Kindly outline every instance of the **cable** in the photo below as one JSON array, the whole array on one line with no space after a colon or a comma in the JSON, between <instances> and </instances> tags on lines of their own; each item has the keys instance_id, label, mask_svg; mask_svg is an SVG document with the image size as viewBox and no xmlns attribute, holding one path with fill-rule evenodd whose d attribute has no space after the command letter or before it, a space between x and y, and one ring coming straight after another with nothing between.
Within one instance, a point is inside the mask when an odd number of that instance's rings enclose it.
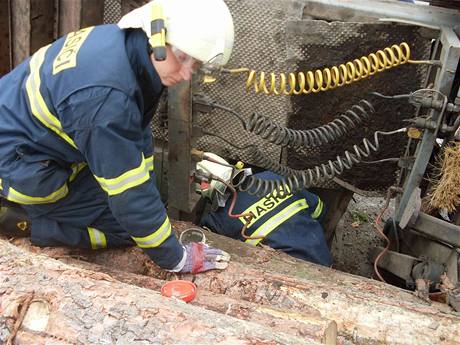
<instances>
[{"instance_id":1,"label":"cable","mask_svg":"<svg viewBox=\"0 0 460 345\"><path fill-rule=\"evenodd\" d=\"M262 151L255 147L250 152L254 158L256 165L262 166L283 176L283 180L265 180L252 176L244 176L234 185L241 191L245 191L252 195L265 195L276 192L283 193L286 189L292 192L308 187L322 181L331 179L340 174L346 169L350 169L355 164L360 162L372 153L379 150L379 135L391 135L407 131L405 127L394 131L387 132L375 131L373 141L366 138L362 141L363 147L354 144L352 152L346 150L342 156L338 156L334 161L330 160L326 163L304 170L296 170L282 165L267 158Z\"/></svg>"},{"instance_id":2,"label":"cable","mask_svg":"<svg viewBox=\"0 0 460 345\"><path fill-rule=\"evenodd\" d=\"M410 98L411 94L394 95L392 96L384 95L378 92L371 92L368 94L375 96L387 99L401 99Z\"/></svg>"},{"instance_id":3,"label":"cable","mask_svg":"<svg viewBox=\"0 0 460 345\"><path fill-rule=\"evenodd\" d=\"M245 128L249 131L274 144L284 147L289 146L293 148L310 147L308 148L317 147L329 143L338 139L343 136L352 129L357 127L363 120L368 118L370 114L376 113L374 107L366 100L361 100L357 105L353 105L351 108L334 120L326 124L311 129L303 130L295 130L278 124L267 116L254 113L250 117L246 124Z\"/></svg>"},{"instance_id":4,"label":"cable","mask_svg":"<svg viewBox=\"0 0 460 345\"><path fill-rule=\"evenodd\" d=\"M438 90L434 89L426 88L422 88L408 94L394 95L384 95L382 94L377 92L373 92L369 93L371 95L386 99L407 99L405 98L412 100L412 102L417 104L420 105L421 101L417 100L417 96L421 93L427 92L434 93L435 93L443 98L445 103L447 103L447 96ZM445 106L444 102L441 107Z\"/></svg>"},{"instance_id":5,"label":"cable","mask_svg":"<svg viewBox=\"0 0 460 345\"><path fill-rule=\"evenodd\" d=\"M385 254L389 249L390 245L390 241L389 239L384 233L383 229L381 225L381 219L384 213L388 207L391 196L392 191L392 187L391 186L388 190L384 206L381 210L376 219L374 225L375 228L378 232L385 240L387 244L386 245L383 251L379 253L374 262L374 270L377 276L381 281L386 283L385 279L382 277L378 269L378 263L380 260Z\"/></svg>"},{"instance_id":6,"label":"cable","mask_svg":"<svg viewBox=\"0 0 460 345\"><path fill-rule=\"evenodd\" d=\"M242 115L232 109L215 102L201 102L197 99L196 104L208 105L228 112L234 115L241 123L244 129L255 134L272 143L284 147L289 146L294 148L309 147L317 147L329 143L338 139L354 128L361 124L363 120L367 119L369 115L375 113L375 110L371 103L366 100L361 100L344 113L334 120L324 125L305 130L294 130L278 124L269 117L255 113L246 121ZM218 137L233 147L240 148L217 134L203 131L205 134ZM243 147L248 149L248 146Z\"/></svg>"},{"instance_id":7,"label":"cable","mask_svg":"<svg viewBox=\"0 0 460 345\"><path fill-rule=\"evenodd\" d=\"M439 60L410 60L410 48L408 44L404 42L399 45L395 44L391 46L370 54L339 65L328 68L318 69L312 71L293 73L268 73L242 68L231 70L223 70L224 72L235 73L248 73L246 84L246 90L249 92L252 88L255 93L263 93L269 95L297 95L315 93L330 90L350 84L391 68L408 63L415 64L421 64L440 65Z\"/></svg>"},{"instance_id":8,"label":"cable","mask_svg":"<svg viewBox=\"0 0 460 345\"><path fill-rule=\"evenodd\" d=\"M241 235L245 240L250 239L262 239L266 236L251 236L246 234L247 227L251 222L254 216L254 213L249 213L233 214L233 210L235 206L237 199L237 192L235 187L230 183L226 181L218 176L211 174L209 178L214 179L222 183L228 187L232 192L232 200L229 208L227 213L229 217L234 218L239 218L243 217L246 221L241 230Z\"/></svg>"},{"instance_id":9,"label":"cable","mask_svg":"<svg viewBox=\"0 0 460 345\"><path fill-rule=\"evenodd\" d=\"M245 146L239 146L232 143L223 137L215 133L207 132L209 131L202 130L202 133L205 135L216 137L220 139L229 145L239 150L245 150L251 148L255 146L254 144L250 144Z\"/></svg>"},{"instance_id":10,"label":"cable","mask_svg":"<svg viewBox=\"0 0 460 345\"><path fill-rule=\"evenodd\" d=\"M376 164L386 162L397 162L401 159L399 158L393 157L395 158L387 158L378 160L370 161L364 161L364 160L360 163L367 164Z\"/></svg>"},{"instance_id":11,"label":"cable","mask_svg":"<svg viewBox=\"0 0 460 345\"><path fill-rule=\"evenodd\" d=\"M205 106L209 106L224 110L235 116L241 123L244 129L245 128L246 130L246 122L243 116L234 110L219 103L212 101L203 101L199 99L194 99L193 102L197 104L200 104Z\"/></svg>"}]
</instances>

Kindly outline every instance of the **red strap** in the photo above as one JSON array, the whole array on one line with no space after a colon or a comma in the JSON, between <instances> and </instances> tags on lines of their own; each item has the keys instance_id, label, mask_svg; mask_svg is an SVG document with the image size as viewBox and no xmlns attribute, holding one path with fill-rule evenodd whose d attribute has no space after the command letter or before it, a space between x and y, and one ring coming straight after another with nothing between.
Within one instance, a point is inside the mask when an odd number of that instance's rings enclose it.
<instances>
[{"instance_id":1,"label":"red strap","mask_svg":"<svg viewBox=\"0 0 460 345\"><path fill-rule=\"evenodd\" d=\"M201 272L204 262L204 244L200 242L193 242L192 245L192 273L196 273Z\"/></svg>"}]
</instances>

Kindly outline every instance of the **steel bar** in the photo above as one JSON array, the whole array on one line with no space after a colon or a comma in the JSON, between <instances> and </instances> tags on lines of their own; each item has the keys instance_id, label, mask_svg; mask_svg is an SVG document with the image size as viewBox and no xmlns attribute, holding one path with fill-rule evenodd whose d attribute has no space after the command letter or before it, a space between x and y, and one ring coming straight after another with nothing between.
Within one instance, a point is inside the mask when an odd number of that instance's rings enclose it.
<instances>
[{"instance_id":1,"label":"steel bar","mask_svg":"<svg viewBox=\"0 0 460 345\"><path fill-rule=\"evenodd\" d=\"M422 179L431 156L437 135L437 130L430 130L426 129L424 133L422 140L417 149L416 154L416 158L410 174L404 185L404 192L401 198L398 209L396 213L396 221L400 221L407 204L414 189L419 186ZM441 52L442 69L438 72L433 89L437 90L446 95L450 94L460 56L460 43L459 39L452 29L443 29L441 35L441 43L443 48ZM441 112L433 109L430 113L430 118L434 121L438 121Z\"/></svg>"},{"instance_id":2,"label":"steel bar","mask_svg":"<svg viewBox=\"0 0 460 345\"><path fill-rule=\"evenodd\" d=\"M366 1L358 0L309 0L304 7L304 15L307 15L330 20L349 21L363 21L371 19L391 18L413 23L418 23L423 26L436 27L434 28L447 27L453 28L460 24L458 12L454 10L430 6L417 5L394 1L386 0L370 0Z\"/></svg>"},{"instance_id":3,"label":"steel bar","mask_svg":"<svg viewBox=\"0 0 460 345\"><path fill-rule=\"evenodd\" d=\"M384 269L405 280L406 281L412 281L411 273L413 268L414 264L420 261L411 256L389 250L382 257L378 263L379 267ZM384 247L376 247L371 250L370 254L370 258L373 263L378 255L383 251Z\"/></svg>"},{"instance_id":4,"label":"steel bar","mask_svg":"<svg viewBox=\"0 0 460 345\"><path fill-rule=\"evenodd\" d=\"M415 230L419 232L441 241L460 248L460 226L449 223L424 213L420 213L415 224L411 227Z\"/></svg>"}]
</instances>

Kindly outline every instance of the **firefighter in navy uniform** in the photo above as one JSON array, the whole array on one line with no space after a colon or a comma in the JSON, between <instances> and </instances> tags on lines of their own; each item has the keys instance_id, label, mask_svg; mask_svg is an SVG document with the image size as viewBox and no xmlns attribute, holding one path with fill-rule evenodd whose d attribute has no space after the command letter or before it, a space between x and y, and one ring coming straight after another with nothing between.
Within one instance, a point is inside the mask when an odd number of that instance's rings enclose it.
<instances>
[{"instance_id":1,"label":"firefighter in navy uniform","mask_svg":"<svg viewBox=\"0 0 460 345\"><path fill-rule=\"evenodd\" d=\"M152 138L149 124L163 88L189 79L200 63L210 61L222 65L228 61L233 45L233 24L230 12L222 0L156 0L126 15L118 25L105 25L87 28L69 34L42 48L0 80L0 192L2 197L21 206L27 213L32 243L41 246L69 245L96 249L137 244L161 267L176 272L194 272L226 267L229 255L219 250L207 247L181 246L171 229L171 225L155 185ZM15 226L23 221L16 218L11 223ZM200 259L198 267L193 258ZM9 224L2 224L4 230Z\"/></svg>"},{"instance_id":2,"label":"firefighter in navy uniform","mask_svg":"<svg viewBox=\"0 0 460 345\"><path fill-rule=\"evenodd\" d=\"M238 192L236 201L232 214L248 214L249 216L237 218L230 217L228 213L232 200L232 195L230 194L223 207L218 207L203 216L200 225L220 234L243 241L250 245L255 246L261 243L282 251L294 257L326 266L332 266L331 255L325 239L321 223L326 215L326 208L320 197L304 189L295 193L285 192L269 194L262 197L245 192ZM227 180L229 175L225 172L226 168L210 161L198 163L197 168ZM280 180L281 176L269 171L264 171L253 176L266 180ZM223 186L216 183L209 186L207 190L203 191L205 196L216 198L216 193ZM214 159L226 163L222 158L214 155ZM242 233L243 225L248 223L246 230Z\"/></svg>"}]
</instances>

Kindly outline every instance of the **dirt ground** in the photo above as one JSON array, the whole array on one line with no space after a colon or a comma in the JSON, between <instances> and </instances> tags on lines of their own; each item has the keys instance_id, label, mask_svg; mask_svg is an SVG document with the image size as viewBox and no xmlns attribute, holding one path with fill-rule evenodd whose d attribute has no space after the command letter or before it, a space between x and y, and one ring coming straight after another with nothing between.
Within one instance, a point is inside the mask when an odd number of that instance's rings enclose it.
<instances>
[{"instance_id":1,"label":"dirt ground","mask_svg":"<svg viewBox=\"0 0 460 345\"><path fill-rule=\"evenodd\" d=\"M371 278L373 275L373 267L369 259L369 251L376 246L385 246L385 242L374 227L375 220L385 203L385 197L363 197L355 194L354 199L350 201L348 208L338 225L336 231L331 247L333 259L333 267L346 272ZM392 216L394 203L390 201L390 205L384 215L382 225L386 219Z\"/></svg>"}]
</instances>

